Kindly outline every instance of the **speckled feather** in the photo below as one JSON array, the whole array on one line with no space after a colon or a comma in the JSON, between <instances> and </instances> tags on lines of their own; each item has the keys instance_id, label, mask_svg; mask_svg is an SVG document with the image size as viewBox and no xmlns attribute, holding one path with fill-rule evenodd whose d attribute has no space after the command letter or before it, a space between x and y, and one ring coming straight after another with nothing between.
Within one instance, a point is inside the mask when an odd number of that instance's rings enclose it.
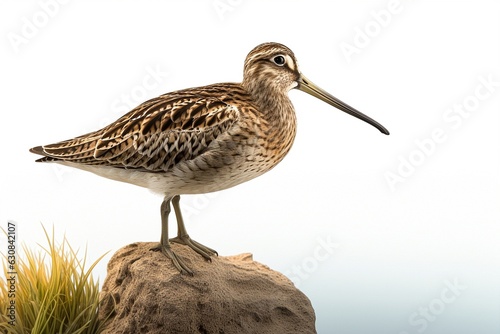
<instances>
[{"instance_id":1,"label":"speckled feather","mask_svg":"<svg viewBox=\"0 0 500 334\"><path fill-rule=\"evenodd\" d=\"M103 129L72 139L49 145L35 147L30 151L44 156L38 162L56 162L91 171L102 176L124 181L123 172L117 177L99 174L99 166L153 173L171 172L177 166L176 178L182 178L179 168L185 172L184 178L197 179L197 169L206 170L214 169L214 176L222 174L215 169L223 169L223 173L234 174L234 182L227 180L220 184L221 189L249 180L269 170L282 160L292 145L296 130L295 113L286 93L293 87L283 87L283 82L290 82L298 73L292 51L276 43L260 45L250 53L245 62L243 83L223 83L171 92L146 101ZM288 55L292 67L281 73L273 72L269 65L261 61L277 53ZM149 187L140 182L124 180L131 183ZM168 192L175 191L175 187L168 187ZM202 187L203 180L198 181ZM209 190L218 188L213 186Z\"/></svg>"},{"instance_id":2,"label":"speckled feather","mask_svg":"<svg viewBox=\"0 0 500 334\"><path fill-rule=\"evenodd\" d=\"M98 131L66 141L41 147L45 156L38 161L53 161L62 160L70 162L94 165L104 164L110 166L137 169L154 172L166 171L173 165L182 161L191 159L205 152L214 139L222 133L227 132L239 119L239 111L235 104L235 95L244 96L245 92L235 84L221 84L174 92L146 101L113 123ZM255 113L255 107L246 108L246 113Z\"/></svg>"}]
</instances>

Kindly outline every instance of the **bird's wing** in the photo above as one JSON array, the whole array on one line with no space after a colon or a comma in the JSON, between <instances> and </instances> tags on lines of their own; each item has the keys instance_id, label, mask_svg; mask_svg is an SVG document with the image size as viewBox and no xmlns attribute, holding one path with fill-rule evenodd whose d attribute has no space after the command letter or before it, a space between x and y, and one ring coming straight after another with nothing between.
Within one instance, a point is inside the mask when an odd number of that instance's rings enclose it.
<instances>
[{"instance_id":1,"label":"bird's wing","mask_svg":"<svg viewBox=\"0 0 500 334\"><path fill-rule=\"evenodd\" d=\"M165 94L145 102L111 124L100 130L69 140L44 146L35 147L30 151L46 156L36 161L62 161L93 165L104 165L124 168L139 169L155 172L165 171L181 161L192 159L204 152L215 138L229 129L239 118L239 112L237 107L226 99L228 95L206 94L201 91L199 95L196 89L192 89Z\"/></svg>"}]
</instances>

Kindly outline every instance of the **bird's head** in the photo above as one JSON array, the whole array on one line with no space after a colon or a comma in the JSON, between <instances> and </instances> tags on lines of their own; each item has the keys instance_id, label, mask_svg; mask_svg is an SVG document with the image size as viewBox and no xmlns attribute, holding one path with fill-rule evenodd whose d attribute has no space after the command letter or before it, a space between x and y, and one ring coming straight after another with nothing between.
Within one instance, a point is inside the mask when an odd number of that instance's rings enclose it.
<instances>
[{"instance_id":1,"label":"bird's head","mask_svg":"<svg viewBox=\"0 0 500 334\"><path fill-rule=\"evenodd\" d=\"M245 61L244 70L244 86L256 89L260 88L268 91L272 90L275 93L286 93L291 89L296 87L300 74L295 57L292 51L284 45L276 43L264 43L254 48L248 55Z\"/></svg>"},{"instance_id":2,"label":"bird's head","mask_svg":"<svg viewBox=\"0 0 500 334\"><path fill-rule=\"evenodd\" d=\"M295 88L303 91L349 114L370 124L375 127L381 132L388 135L389 131L379 123L350 106L336 98L313 83L302 74L299 70L296 59L292 51L284 45L277 43L263 43L254 48L248 55L245 61L244 68L243 86L252 94L261 100L268 100L282 96L290 90Z\"/></svg>"}]
</instances>

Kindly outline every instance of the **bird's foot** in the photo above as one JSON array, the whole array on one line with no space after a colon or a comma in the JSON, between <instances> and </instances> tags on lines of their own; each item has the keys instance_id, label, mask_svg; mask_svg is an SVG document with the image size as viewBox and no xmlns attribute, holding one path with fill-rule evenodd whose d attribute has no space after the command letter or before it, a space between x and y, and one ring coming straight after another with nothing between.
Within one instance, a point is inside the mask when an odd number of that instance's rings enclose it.
<instances>
[{"instance_id":1,"label":"bird's foot","mask_svg":"<svg viewBox=\"0 0 500 334\"><path fill-rule=\"evenodd\" d=\"M178 236L174 238L169 239L170 242L186 245L202 256L208 261L211 261L211 257L218 254L216 251L206 246L205 246L190 238L189 235L181 235L183 236Z\"/></svg>"},{"instance_id":2,"label":"bird's foot","mask_svg":"<svg viewBox=\"0 0 500 334\"><path fill-rule=\"evenodd\" d=\"M162 243L158 243L158 245L154 247L153 247L149 250L156 251L160 251L166 256L171 259L171 260L175 267L179 270L181 274L188 274L192 276L194 275L193 271L186 265L183 259L179 256L175 254L169 245L167 246L163 245Z\"/></svg>"}]
</instances>

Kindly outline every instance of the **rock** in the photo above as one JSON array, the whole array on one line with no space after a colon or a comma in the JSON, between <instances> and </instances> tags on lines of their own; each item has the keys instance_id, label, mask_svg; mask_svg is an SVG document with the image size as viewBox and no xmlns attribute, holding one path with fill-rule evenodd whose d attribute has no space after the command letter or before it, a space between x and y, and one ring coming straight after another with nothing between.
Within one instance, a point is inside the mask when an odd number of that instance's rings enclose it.
<instances>
[{"instance_id":1,"label":"rock","mask_svg":"<svg viewBox=\"0 0 500 334\"><path fill-rule=\"evenodd\" d=\"M314 311L308 298L285 276L253 260L251 254L244 254L226 257L221 256L213 258L212 262L205 261L202 257L186 246L173 244L173 250L184 259L194 272L194 276L181 275L163 254L149 250L156 243L134 243L119 250L111 259L108 265L108 274L103 285L101 294L102 306L99 312L99 317L103 322L106 318L104 334L136 333L194 333L213 334L254 333L265 334L316 333Z\"/></svg>"}]
</instances>

